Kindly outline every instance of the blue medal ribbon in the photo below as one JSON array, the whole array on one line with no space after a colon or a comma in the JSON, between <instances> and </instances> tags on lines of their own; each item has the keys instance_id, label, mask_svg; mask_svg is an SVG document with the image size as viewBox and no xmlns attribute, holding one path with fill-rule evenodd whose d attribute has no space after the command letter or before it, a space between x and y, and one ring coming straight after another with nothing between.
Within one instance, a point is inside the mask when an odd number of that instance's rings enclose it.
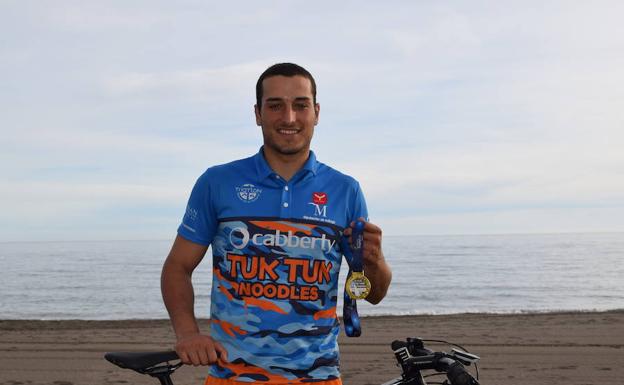
<instances>
[{"instance_id":1,"label":"blue medal ribbon","mask_svg":"<svg viewBox=\"0 0 624 385\"><path fill-rule=\"evenodd\" d=\"M357 221L355 227L352 232L352 244L350 245L346 236L342 236L341 241L341 245L342 251L349 266L349 276L354 272L363 272L363 238L364 222ZM349 337L359 337L361 334L361 326L357 308L357 302L348 293L345 285L344 293L343 312L343 321L345 329L345 334Z\"/></svg>"}]
</instances>

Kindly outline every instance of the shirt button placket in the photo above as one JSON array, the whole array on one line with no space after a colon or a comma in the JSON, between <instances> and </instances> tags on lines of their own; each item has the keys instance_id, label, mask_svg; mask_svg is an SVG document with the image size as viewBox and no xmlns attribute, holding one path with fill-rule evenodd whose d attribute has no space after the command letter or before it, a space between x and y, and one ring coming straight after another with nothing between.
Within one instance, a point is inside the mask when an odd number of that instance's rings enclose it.
<instances>
[{"instance_id":1,"label":"shirt button placket","mask_svg":"<svg viewBox=\"0 0 624 385\"><path fill-rule=\"evenodd\" d=\"M284 185L282 192L281 207L281 215L279 215L283 218L290 218L290 211L291 201L290 197L291 197L290 189L288 185Z\"/></svg>"}]
</instances>

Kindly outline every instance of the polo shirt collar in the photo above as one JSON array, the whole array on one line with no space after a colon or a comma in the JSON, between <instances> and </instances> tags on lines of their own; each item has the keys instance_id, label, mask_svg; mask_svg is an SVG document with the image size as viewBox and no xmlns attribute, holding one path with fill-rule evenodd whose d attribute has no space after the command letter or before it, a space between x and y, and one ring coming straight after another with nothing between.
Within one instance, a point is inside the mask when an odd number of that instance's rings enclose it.
<instances>
[{"instance_id":1,"label":"polo shirt collar","mask_svg":"<svg viewBox=\"0 0 624 385\"><path fill-rule=\"evenodd\" d=\"M262 146L259 151L254 157L258 177L261 181L277 173L275 173L272 169L266 160L264 156L263 150L264 146ZM310 150L308 158L302 167L294 176L300 175L303 173L310 173L316 175L319 167L314 151Z\"/></svg>"}]
</instances>

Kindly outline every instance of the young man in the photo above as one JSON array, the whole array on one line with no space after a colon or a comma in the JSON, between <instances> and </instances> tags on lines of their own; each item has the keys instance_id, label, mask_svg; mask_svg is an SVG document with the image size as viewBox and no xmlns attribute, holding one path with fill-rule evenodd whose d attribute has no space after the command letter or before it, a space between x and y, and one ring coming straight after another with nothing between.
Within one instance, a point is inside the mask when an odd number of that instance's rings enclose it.
<instances>
[{"instance_id":1,"label":"young man","mask_svg":"<svg viewBox=\"0 0 624 385\"><path fill-rule=\"evenodd\" d=\"M337 337L339 330L336 308L338 278L342 256L340 237L351 235L355 221L367 218L366 204L358 183L353 179L317 161L310 145L321 107L316 102L316 85L311 73L296 64L283 63L270 67L260 76L256 88L255 122L262 128L264 144L258 153L252 157L209 168L198 180L192 191L184 218L162 272L162 292L177 338L176 350L185 364L212 365L205 384L290 384L313 382L317 385L340 385ZM364 271L373 286L367 300L375 304L384 298L391 279L391 272L381 251L381 229L367 221L364 230ZM194 312L192 272L202 259L210 244L213 252L213 280L211 298L211 336L200 334Z\"/></svg>"}]
</instances>

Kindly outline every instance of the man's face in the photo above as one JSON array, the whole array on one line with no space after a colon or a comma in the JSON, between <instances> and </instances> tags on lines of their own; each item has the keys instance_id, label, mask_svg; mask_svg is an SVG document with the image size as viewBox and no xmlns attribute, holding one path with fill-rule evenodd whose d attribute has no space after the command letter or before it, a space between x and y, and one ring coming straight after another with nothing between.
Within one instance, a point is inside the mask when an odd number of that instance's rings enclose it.
<instances>
[{"instance_id":1,"label":"man's face","mask_svg":"<svg viewBox=\"0 0 624 385\"><path fill-rule=\"evenodd\" d=\"M318 104L314 104L310 80L302 76L287 77L283 76L272 76L263 80L263 92L261 109L255 106L256 123L262 128L265 147L269 150L284 155L296 155L309 150L315 126L318 122L320 108Z\"/></svg>"}]
</instances>

